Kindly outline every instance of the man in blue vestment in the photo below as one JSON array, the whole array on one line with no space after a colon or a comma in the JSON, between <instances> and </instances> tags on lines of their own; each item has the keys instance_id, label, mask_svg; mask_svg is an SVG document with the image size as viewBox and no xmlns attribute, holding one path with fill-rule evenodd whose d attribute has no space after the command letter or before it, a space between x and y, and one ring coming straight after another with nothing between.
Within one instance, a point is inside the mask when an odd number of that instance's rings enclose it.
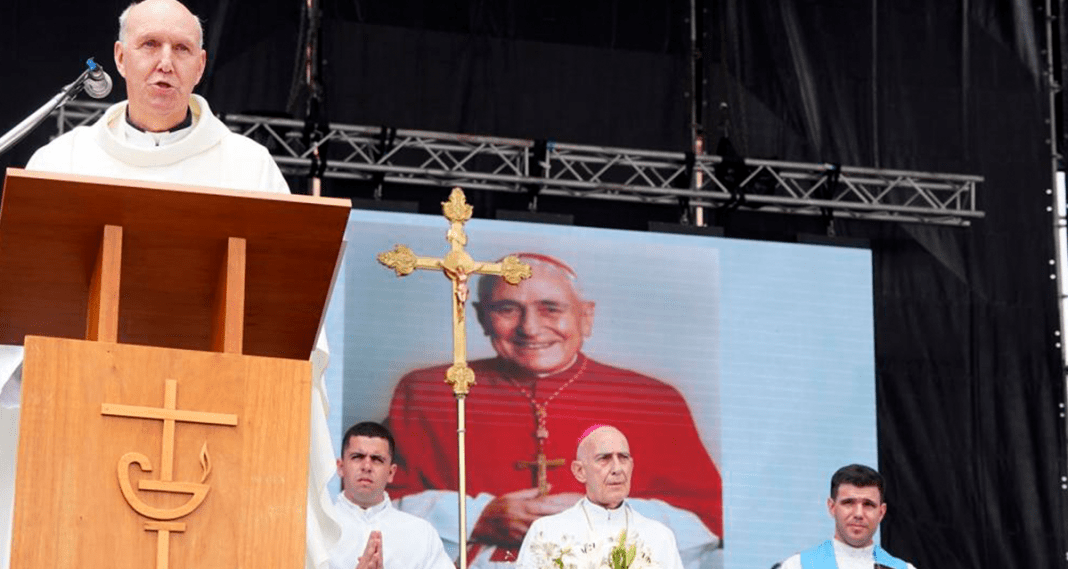
<instances>
[{"instance_id":1,"label":"man in blue vestment","mask_svg":"<svg viewBox=\"0 0 1068 569\"><path fill-rule=\"evenodd\" d=\"M833 538L789 558L782 563L781 569L907 569L915 569L913 565L893 556L874 543L873 537L886 512L887 505L884 499L884 481L882 476L872 468L855 463L841 468L832 476L830 494L827 503L829 512L836 522Z\"/></svg>"}]
</instances>

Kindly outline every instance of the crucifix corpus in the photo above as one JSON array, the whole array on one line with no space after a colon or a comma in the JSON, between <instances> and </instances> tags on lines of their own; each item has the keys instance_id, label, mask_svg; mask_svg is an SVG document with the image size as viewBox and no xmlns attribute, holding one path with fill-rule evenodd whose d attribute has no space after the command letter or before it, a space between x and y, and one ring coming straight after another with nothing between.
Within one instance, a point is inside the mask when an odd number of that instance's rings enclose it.
<instances>
[{"instance_id":1,"label":"crucifix corpus","mask_svg":"<svg viewBox=\"0 0 1068 569\"><path fill-rule=\"evenodd\" d=\"M465 305L469 295L468 278L473 274L501 276L508 283L514 285L531 276L531 267L511 255L498 262L475 262L464 248L468 241L463 226L472 216L473 208L466 201L463 191L458 187L454 187L448 200L442 203L443 214L451 225L445 236L451 248L443 258L419 257L407 246L397 245L393 250L379 254L377 258L380 263L394 270L398 277L406 276L417 269L440 270L452 283L452 295L453 364L446 372L445 382L452 386L457 406L459 540L459 569L466 569L466 502L465 439L465 398L475 381L474 373L467 365Z\"/></svg>"}]
</instances>

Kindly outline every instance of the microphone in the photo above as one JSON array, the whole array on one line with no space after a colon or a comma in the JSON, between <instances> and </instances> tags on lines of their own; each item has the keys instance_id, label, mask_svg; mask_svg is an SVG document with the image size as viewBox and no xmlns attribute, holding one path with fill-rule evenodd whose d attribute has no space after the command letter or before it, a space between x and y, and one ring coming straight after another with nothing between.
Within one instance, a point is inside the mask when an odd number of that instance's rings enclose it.
<instances>
[{"instance_id":1,"label":"microphone","mask_svg":"<svg viewBox=\"0 0 1068 569\"><path fill-rule=\"evenodd\" d=\"M93 60L93 58L89 58L86 62L89 68L83 87L84 91L92 98L99 99L106 97L111 92L113 84L112 80L102 67Z\"/></svg>"}]
</instances>

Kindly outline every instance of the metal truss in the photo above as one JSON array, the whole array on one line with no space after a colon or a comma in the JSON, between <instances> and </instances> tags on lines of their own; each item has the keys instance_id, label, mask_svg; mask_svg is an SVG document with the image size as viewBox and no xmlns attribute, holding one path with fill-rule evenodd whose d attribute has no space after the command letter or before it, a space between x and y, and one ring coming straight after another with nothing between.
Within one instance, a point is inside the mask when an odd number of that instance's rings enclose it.
<instances>
[{"instance_id":1,"label":"metal truss","mask_svg":"<svg viewBox=\"0 0 1068 569\"><path fill-rule=\"evenodd\" d=\"M529 194L534 205L538 196L558 196L709 208L749 208L786 213L965 226L984 215L976 209L976 185L984 180L981 176L936 173L753 159L726 159L720 156L594 146L375 127L333 124L308 131L304 121L244 115L226 115L223 121L233 130L251 137L266 145L284 173L410 185L442 186ZM94 121L107 105L86 101L72 101L57 113L58 131Z\"/></svg>"}]
</instances>

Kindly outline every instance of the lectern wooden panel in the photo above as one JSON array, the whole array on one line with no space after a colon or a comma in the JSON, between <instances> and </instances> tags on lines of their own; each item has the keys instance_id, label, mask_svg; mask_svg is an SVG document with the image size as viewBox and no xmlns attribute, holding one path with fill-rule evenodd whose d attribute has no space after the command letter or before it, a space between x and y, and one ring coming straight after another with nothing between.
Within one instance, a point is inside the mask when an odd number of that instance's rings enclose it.
<instances>
[{"instance_id":1,"label":"lectern wooden panel","mask_svg":"<svg viewBox=\"0 0 1068 569\"><path fill-rule=\"evenodd\" d=\"M312 350L336 270L349 210L348 201L9 170L0 207L0 343L25 343L11 566L16 569L109 567L154 569L259 567L300 568L304 564Z\"/></svg>"},{"instance_id":2,"label":"lectern wooden panel","mask_svg":"<svg viewBox=\"0 0 1068 569\"><path fill-rule=\"evenodd\" d=\"M300 361L29 336L26 340L21 428L19 456L12 567L84 568L88 567L161 568L301 567L304 559L305 491L309 429L310 363ZM176 515L200 498L192 491L204 491L203 499L185 515ZM161 548L170 550L162 565L156 562ZM169 533L151 527L161 523L173 524ZM135 455L148 463L143 465L129 459ZM124 485L133 499L124 498Z\"/></svg>"}]
</instances>

